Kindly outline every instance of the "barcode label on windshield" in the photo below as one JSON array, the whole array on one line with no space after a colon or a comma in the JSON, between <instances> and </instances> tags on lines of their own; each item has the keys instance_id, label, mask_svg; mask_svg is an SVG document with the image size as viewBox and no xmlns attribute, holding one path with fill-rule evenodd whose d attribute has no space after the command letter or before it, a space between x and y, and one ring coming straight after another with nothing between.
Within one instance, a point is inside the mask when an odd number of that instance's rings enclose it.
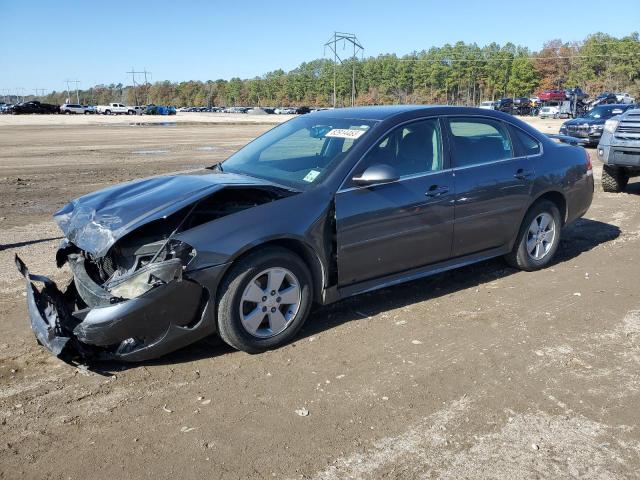
<instances>
[{"instance_id":1,"label":"barcode label on windshield","mask_svg":"<svg viewBox=\"0 0 640 480\"><path fill-rule=\"evenodd\" d=\"M324 136L327 137L345 138L352 139L357 139L365 133L365 130L355 129L332 129Z\"/></svg>"}]
</instances>

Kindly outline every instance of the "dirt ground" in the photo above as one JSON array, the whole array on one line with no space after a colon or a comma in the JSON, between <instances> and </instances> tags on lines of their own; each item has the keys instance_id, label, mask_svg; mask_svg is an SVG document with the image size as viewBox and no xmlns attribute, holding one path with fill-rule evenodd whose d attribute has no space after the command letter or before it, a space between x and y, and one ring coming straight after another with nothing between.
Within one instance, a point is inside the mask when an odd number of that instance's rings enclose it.
<instances>
[{"instance_id":1,"label":"dirt ground","mask_svg":"<svg viewBox=\"0 0 640 480\"><path fill-rule=\"evenodd\" d=\"M588 215L565 230L555 264L535 274L516 271L495 260L351 299L315 311L296 342L281 349L253 356L231 350L212 338L159 360L141 365L107 365L98 373L65 365L36 344L27 322L23 283L13 266L13 255L20 254L33 271L64 281L69 272L56 270L53 257L61 235L49 216L69 199L116 182L175 171L195 171L220 160L270 126L261 124L179 122L171 125L130 125L126 117L102 123L72 117L73 125L0 119L0 409L0 479L29 478L76 479L89 478L278 479L551 478L610 479L637 478L640 464L640 185L635 181L624 194L606 194L599 190L600 164L595 162L598 189ZM544 132L557 132L558 120L534 123ZM295 413L307 408L307 417Z\"/></svg>"}]
</instances>

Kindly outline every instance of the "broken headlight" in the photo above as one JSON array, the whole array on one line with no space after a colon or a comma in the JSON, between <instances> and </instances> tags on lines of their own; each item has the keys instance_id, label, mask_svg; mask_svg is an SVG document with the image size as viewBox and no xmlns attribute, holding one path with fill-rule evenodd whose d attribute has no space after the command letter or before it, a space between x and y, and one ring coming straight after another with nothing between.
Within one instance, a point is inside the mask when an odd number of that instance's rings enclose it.
<instances>
[{"instance_id":1,"label":"broken headlight","mask_svg":"<svg viewBox=\"0 0 640 480\"><path fill-rule=\"evenodd\" d=\"M158 247L153 255L142 255L137 258L133 272L123 275L112 277L104 286L113 296L128 299L139 296L156 286L166 284L172 281L181 280L183 270L196 255L195 249L186 243L175 240L171 240Z\"/></svg>"}]
</instances>

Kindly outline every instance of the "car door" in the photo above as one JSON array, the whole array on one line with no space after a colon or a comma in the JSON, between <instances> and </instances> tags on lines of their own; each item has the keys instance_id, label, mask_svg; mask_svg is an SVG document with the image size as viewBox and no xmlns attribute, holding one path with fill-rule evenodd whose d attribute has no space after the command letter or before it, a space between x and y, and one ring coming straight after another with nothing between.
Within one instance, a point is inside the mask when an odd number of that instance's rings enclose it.
<instances>
[{"instance_id":1,"label":"car door","mask_svg":"<svg viewBox=\"0 0 640 480\"><path fill-rule=\"evenodd\" d=\"M440 121L434 117L411 122L397 127L375 144L358 164L341 189L337 192L335 204L336 211L338 284L343 286L406 270L447 259L450 255L453 230L453 183L452 174L445 160ZM392 166L400 176L397 181L361 187L352 183L351 178L361 175L368 167L382 164Z\"/></svg>"},{"instance_id":2,"label":"car door","mask_svg":"<svg viewBox=\"0 0 640 480\"><path fill-rule=\"evenodd\" d=\"M455 189L454 212L455 217L452 256L457 257L504 246L512 240L519 229L524 210L528 204L533 183L534 173L533 162L525 156L516 153L506 124L496 119L483 117L448 117L447 130L451 147L453 174Z\"/></svg>"}]
</instances>

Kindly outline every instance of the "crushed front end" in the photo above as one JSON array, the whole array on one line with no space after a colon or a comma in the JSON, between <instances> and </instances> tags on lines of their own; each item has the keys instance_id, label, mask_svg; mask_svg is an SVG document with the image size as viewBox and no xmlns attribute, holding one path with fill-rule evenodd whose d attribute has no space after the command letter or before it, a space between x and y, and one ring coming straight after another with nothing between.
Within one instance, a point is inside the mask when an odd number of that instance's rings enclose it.
<instances>
[{"instance_id":1,"label":"crushed front end","mask_svg":"<svg viewBox=\"0 0 640 480\"><path fill-rule=\"evenodd\" d=\"M143 245L130 255L115 247L106 256L96 258L65 241L57 253L58 267L68 262L74 278L64 291L48 278L30 273L22 260L16 255L16 265L26 280L28 309L32 328L39 342L58 356L70 359L80 356L84 359L139 361L155 358L193 342L215 332L215 319L210 307L211 294L197 280L200 272L185 274L189 260L194 254L193 249L178 241L160 241L165 245L149 244ZM223 271L220 266L206 269L207 280L217 277L216 271Z\"/></svg>"},{"instance_id":2,"label":"crushed front end","mask_svg":"<svg viewBox=\"0 0 640 480\"><path fill-rule=\"evenodd\" d=\"M217 253L216 228L211 227L223 218L292 195L291 191L232 174L208 174L210 175L154 177L115 186L75 199L53 216L66 237L56 255L57 267L69 264L74 279L64 291L48 278L30 273L22 260L16 256L17 267L26 280L29 313L32 327L39 341L57 356L79 356L86 359L114 359L128 361L140 361L158 357L192 343L216 332L215 297L218 285L230 261L230 253ZM194 230L200 232L188 242L180 239Z\"/></svg>"}]
</instances>

